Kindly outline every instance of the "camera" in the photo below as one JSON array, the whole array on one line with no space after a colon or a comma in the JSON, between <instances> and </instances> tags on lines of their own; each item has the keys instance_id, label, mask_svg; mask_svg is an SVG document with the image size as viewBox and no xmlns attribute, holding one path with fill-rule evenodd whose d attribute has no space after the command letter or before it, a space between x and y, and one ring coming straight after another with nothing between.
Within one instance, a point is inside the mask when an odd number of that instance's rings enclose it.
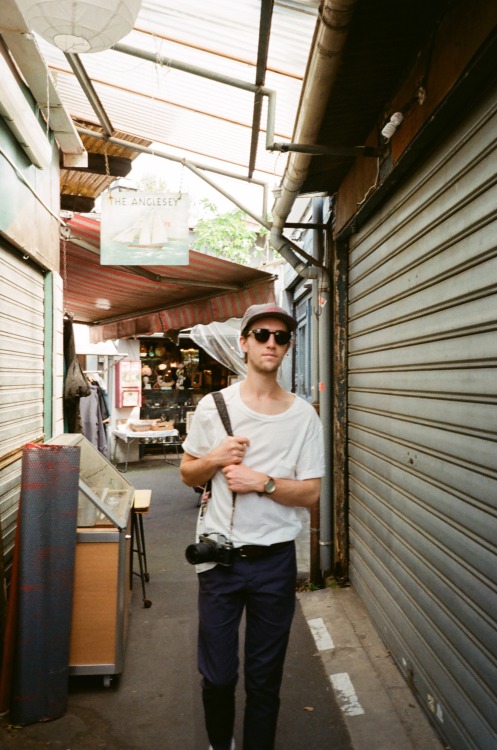
<instances>
[{"instance_id":1,"label":"camera","mask_svg":"<svg viewBox=\"0 0 497 750\"><path fill-rule=\"evenodd\" d=\"M224 535L215 533L209 534L200 534L198 543L189 545L186 549L185 556L189 563L194 564L199 564L207 562L214 562L224 566L232 566L234 550L233 545Z\"/></svg>"}]
</instances>

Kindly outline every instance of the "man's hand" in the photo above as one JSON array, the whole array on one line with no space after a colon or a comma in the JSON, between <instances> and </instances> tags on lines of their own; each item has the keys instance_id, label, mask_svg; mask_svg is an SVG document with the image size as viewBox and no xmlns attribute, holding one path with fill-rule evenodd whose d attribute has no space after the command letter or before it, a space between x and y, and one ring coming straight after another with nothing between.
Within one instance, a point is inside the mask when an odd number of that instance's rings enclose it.
<instances>
[{"instance_id":1,"label":"man's hand","mask_svg":"<svg viewBox=\"0 0 497 750\"><path fill-rule=\"evenodd\" d=\"M200 458L194 457L185 452L182 457L180 468L182 481L189 486L203 485L215 474L217 470L229 465L234 465L242 463L249 442L248 438L240 436L229 436L217 447L213 449Z\"/></svg>"},{"instance_id":2,"label":"man's hand","mask_svg":"<svg viewBox=\"0 0 497 750\"><path fill-rule=\"evenodd\" d=\"M321 480L316 478L300 480L281 478L275 478L276 488L270 495L264 495L272 501L285 506L296 507L310 507L319 499ZM230 490L235 493L240 494L252 492L263 493L264 487L269 475L251 469L242 463L225 465L222 470Z\"/></svg>"},{"instance_id":3,"label":"man's hand","mask_svg":"<svg viewBox=\"0 0 497 750\"><path fill-rule=\"evenodd\" d=\"M261 492L267 479L267 475L251 469L241 462L225 465L222 471L227 481L228 486L231 491L236 493Z\"/></svg>"},{"instance_id":4,"label":"man's hand","mask_svg":"<svg viewBox=\"0 0 497 750\"><path fill-rule=\"evenodd\" d=\"M212 457L217 465L220 467L224 467L231 464L241 464L245 455L246 449L249 444L248 438L240 436L228 436L223 442L223 443L211 452Z\"/></svg>"}]
</instances>

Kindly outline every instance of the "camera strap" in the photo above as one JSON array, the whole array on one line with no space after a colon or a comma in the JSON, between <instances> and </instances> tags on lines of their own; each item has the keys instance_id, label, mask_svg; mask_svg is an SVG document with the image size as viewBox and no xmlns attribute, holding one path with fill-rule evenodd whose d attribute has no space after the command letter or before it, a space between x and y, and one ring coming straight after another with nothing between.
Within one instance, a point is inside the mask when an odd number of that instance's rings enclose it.
<instances>
[{"instance_id":1,"label":"camera strap","mask_svg":"<svg viewBox=\"0 0 497 750\"><path fill-rule=\"evenodd\" d=\"M225 400L221 392L217 391L218 392L211 392L216 405L219 414L224 427L226 431L229 436L233 436L233 432L230 419Z\"/></svg>"},{"instance_id":2,"label":"camera strap","mask_svg":"<svg viewBox=\"0 0 497 750\"><path fill-rule=\"evenodd\" d=\"M221 391L211 392L223 425L228 435L233 437L233 432L231 422L227 408L227 406ZM232 493L232 511L230 525L230 538L231 536L231 532L233 528L235 508L236 498L236 493Z\"/></svg>"}]
</instances>

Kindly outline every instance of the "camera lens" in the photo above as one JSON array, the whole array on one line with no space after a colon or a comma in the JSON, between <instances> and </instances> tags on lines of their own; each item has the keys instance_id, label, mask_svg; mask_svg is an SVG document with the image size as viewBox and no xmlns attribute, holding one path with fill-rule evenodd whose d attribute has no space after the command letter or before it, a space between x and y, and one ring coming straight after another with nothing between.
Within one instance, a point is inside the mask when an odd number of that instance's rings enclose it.
<instances>
[{"instance_id":1,"label":"camera lens","mask_svg":"<svg viewBox=\"0 0 497 750\"><path fill-rule=\"evenodd\" d=\"M198 564L215 560L216 552L215 547L211 544L200 542L199 543L190 545L185 549L185 554L187 561L191 564Z\"/></svg>"}]
</instances>

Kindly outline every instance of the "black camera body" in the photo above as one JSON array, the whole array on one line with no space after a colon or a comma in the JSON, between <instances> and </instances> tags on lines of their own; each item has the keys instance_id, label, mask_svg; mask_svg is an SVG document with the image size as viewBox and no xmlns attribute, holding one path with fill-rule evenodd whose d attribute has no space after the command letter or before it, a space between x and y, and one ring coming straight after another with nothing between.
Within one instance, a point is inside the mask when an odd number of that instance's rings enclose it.
<instances>
[{"instance_id":1,"label":"black camera body","mask_svg":"<svg viewBox=\"0 0 497 750\"><path fill-rule=\"evenodd\" d=\"M207 562L213 562L228 567L232 565L234 554L234 548L232 543L224 535L216 533L209 534L200 534L198 543L190 545L186 548L185 555L189 563L194 564L199 564Z\"/></svg>"}]
</instances>

